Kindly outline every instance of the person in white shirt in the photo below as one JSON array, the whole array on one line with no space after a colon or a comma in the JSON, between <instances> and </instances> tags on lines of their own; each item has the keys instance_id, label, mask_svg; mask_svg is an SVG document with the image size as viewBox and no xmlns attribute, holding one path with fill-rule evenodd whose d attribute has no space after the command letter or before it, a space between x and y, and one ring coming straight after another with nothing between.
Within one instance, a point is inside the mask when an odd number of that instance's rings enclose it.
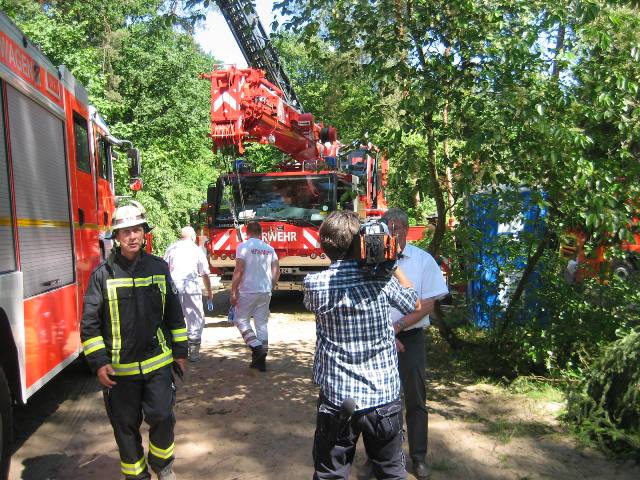
<instances>
[{"instance_id":1,"label":"person in white shirt","mask_svg":"<svg viewBox=\"0 0 640 480\"><path fill-rule=\"evenodd\" d=\"M400 254L398 264L417 292L421 302L420 313L405 315L391 307L390 316L399 341L398 348L399 369L404 397L409 450L414 475L420 480L427 480L431 474L426 462L428 435L428 415L426 405L426 360L423 330L430 325L429 316L434 310L435 300L441 299L449 293L443 274L436 262L430 254L415 246L407 244L408 216L402 209L390 208L381 219L388 225L390 234L397 236Z\"/></svg>"},{"instance_id":2,"label":"person in white shirt","mask_svg":"<svg viewBox=\"0 0 640 480\"><path fill-rule=\"evenodd\" d=\"M269 305L271 297L271 293L277 282L280 274L278 258L274 249L268 244L261 240L262 234L262 227L258 222L252 221L246 225L247 240L238 245L236 252L236 263L232 279L231 294L231 303L235 309L234 322L238 328L245 342L252 349L252 359L250 367L266 372L266 358L268 350L268 331L267 326L269 315ZM254 318L255 331L251 328L250 317Z\"/></svg>"},{"instance_id":3,"label":"person in white shirt","mask_svg":"<svg viewBox=\"0 0 640 480\"><path fill-rule=\"evenodd\" d=\"M202 277L209 301L213 297L209 277L210 272L207 259L202 249L195 244L196 237L194 229L190 225L181 229L181 239L170 245L166 251L164 258L169 265L171 276L177 288L183 313L186 320L189 351L188 357L190 361L194 362L198 360L202 333L204 325L204 314L201 288L199 278Z\"/></svg>"}]
</instances>

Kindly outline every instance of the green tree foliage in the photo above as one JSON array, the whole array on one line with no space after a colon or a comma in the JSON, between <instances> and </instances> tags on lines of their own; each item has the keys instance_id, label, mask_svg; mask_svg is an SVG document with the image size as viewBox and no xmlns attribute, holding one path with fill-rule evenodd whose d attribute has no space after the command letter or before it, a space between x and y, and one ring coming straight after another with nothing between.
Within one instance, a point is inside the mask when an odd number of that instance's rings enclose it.
<instances>
[{"instance_id":1,"label":"green tree foliage","mask_svg":"<svg viewBox=\"0 0 640 480\"><path fill-rule=\"evenodd\" d=\"M144 189L136 196L147 208L152 224L156 225L154 247L158 254L176 237L180 227L188 222L188 211L199 207L206 198L206 186L215 179L218 159L212 155L208 138L210 97L208 82L198 80L198 74L209 71L216 61L200 50L189 33L167 21L176 13L161 0L138 0L110 1L98 0L44 1L40 2L3 0L0 5L28 36L37 43L55 64L65 64L88 89L91 101L105 118L115 136L132 140L141 151L143 169ZM116 177L116 194L129 196L125 161L118 161L114 166Z\"/></svg>"},{"instance_id":2,"label":"green tree foliage","mask_svg":"<svg viewBox=\"0 0 640 480\"><path fill-rule=\"evenodd\" d=\"M376 134L384 114L380 100L372 89L372 83L362 73L361 65L348 55L335 51L328 42L323 41L317 37L308 38L288 32L279 32L271 37L281 57L283 65L304 105L305 110L314 114L316 120L336 127L342 142L364 141L369 130Z\"/></svg>"},{"instance_id":3,"label":"green tree foliage","mask_svg":"<svg viewBox=\"0 0 640 480\"><path fill-rule=\"evenodd\" d=\"M509 198L523 186L542 192L536 200L546 211L546 234L507 238L500 247L512 259L524 256L526 267L518 272L500 271L499 280L516 273L507 308L494 311L493 324L498 327L484 336L491 352L512 372L544 372L585 368L604 345L615 339L615 330L637 323L637 315L622 306L638 302L633 289L589 279L583 286L565 285L559 277L556 255L548 249L552 237L562 238L571 228L587 234L587 251L605 240L614 246L627 237L637 211L639 155L638 143L639 13L635 2L487 0L482 2L407 0L355 1L337 0L282 0L275 3L288 20L284 26L308 39L319 37L338 54L353 58L379 98L394 98L397 103L384 114L395 119L379 123L394 157L404 159L402 177L392 179L392 186L407 193L414 183L418 192L434 197L439 221L429 249L436 253L441 245L459 247L455 255L470 259L479 233L468 227L468 199L480 191L493 191L505 221L517 218ZM537 270L541 276L539 309L529 309L523 299L528 281ZM461 221L453 242L447 242L445 219L453 211ZM410 201L404 192L396 200ZM605 377L610 365L599 373Z\"/></svg>"},{"instance_id":4,"label":"green tree foliage","mask_svg":"<svg viewBox=\"0 0 640 480\"><path fill-rule=\"evenodd\" d=\"M532 47L538 37L536 29L540 29L533 20L540 11L528 2L450 2L396 1L366 2L286 0L278 3L284 13L292 17L287 26L308 36L321 35L340 52L349 52L362 66L364 74L375 80L379 96L398 98L396 104L386 113L395 118L396 126L387 132L387 140L394 138L401 152L404 137L422 137L424 156L402 166L415 174L418 191L428 192L435 201L438 215L438 224L430 248L434 252L438 251L443 238L447 212L451 207L445 200L447 167L460 166L480 159L460 154L455 158L452 154L453 141L456 136L465 142L473 132L465 130L462 116L471 98L493 97L495 79L504 74L521 83L527 71L538 71L539 53Z\"/></svg>"},{"instance_id":5,"label":"green tree foliage","mask_svg":"<svg viewBox=\"0 0 640 480\"><path fill-rule=\"evenodd\" d=\"M319 37L337 52L354 58L380 98L398 96L397 108L384 112L395 119L397 129L380 122L394 156L402 159L403 177L393 179L392 185L402 188L414 181L418 191L434 198L439 220L429 249L436 253L445 237L445 221L452 208L459 219L467 216L465 199L482 189L493 188L499 196L526 186L546 193L539 203L547 209L547 235L532 241L528 264L512 297L502 330L508 328L527 281L553 235L561 235L570 227L579 226L606 236L626 236L632 208L628 200L637 197L637 154L634 139L637 92L637 11L628 7L613 7L598 1L557 2L539 1L432 2L417 0L367 2L286 0L275 3L289 19L286 26L308 39Z\"/></svg>"}]
</instances>

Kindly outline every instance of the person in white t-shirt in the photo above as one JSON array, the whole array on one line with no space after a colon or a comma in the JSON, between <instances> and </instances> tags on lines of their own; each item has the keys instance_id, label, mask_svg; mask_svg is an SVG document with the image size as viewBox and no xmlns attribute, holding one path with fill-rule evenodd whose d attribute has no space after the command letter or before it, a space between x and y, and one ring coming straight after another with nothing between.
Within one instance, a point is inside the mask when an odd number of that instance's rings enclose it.
<instances>
[{"instance_id":1,"label":"person in white t-shirt","mask_svg":"<svg viewBox=\"0 0 640 480\"><path fill-rule=\"evenodd\" d=\"M443 274L436 262L430 254L417 247L407 243L408 225L408 216L402 209L392 208L383 215L382 220L388 225L390 233L397 236L400 255L397 263L417 292L421 302L420 314L415 312L405 316L396 309L391 308L390 316L399 341L398 350L399 369L404 397L409 450L414 475L420 480L429 479L430 471L426 463L428 431L428 415L426 405L426 365L425 344L423 329L430 325L429 316L434 310L435 300L440 299L449 293Z\"/></svg>"},{"instance_id":2,"label":"person in white t-shirt","mask_svg":"<svg viewBox=\"0 0 640 480\"><path fill-rule=\"evenodd\" d=\"M199 280L201 276L210 301L212 297L212 292L209 277L210 272L207 259L202 249L195 244L196 235L193 227L187 226L181 229L181 239L170 245L166 251L164 258L169 265L171 276L177 288L184 316L186 321L189 351L188 357L190 361L194 362L198 360L202 333L204 325L204 315L201 289Z\"/></svg>"},{"instance_id":3,"label":"person in white t-shirt","mask_svg":"<svg viewBox=\"0 0 640 480\"><path fill-rule=\"evenodd\" d=\"M232 279L231 294L231 303L235 309L234 322L238 328L245 342L252 349L252 359L250 367L262 371L266 371L266 358L268 350L268 329L269 307L272 291L278 280L280 272L276 252L270 245L261 240L262 234L262 228L259 222L248 222L246 228L247 240L238 245L236 252L236 263ZM254 318L255 331L251 328L250 317Z\"/></svg>"}]
</instances>

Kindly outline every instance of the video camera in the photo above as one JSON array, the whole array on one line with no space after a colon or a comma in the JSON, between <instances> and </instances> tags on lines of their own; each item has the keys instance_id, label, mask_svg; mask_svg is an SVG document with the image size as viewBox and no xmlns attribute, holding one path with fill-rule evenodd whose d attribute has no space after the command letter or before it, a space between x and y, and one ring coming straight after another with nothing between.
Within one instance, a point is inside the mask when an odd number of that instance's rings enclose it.
<instances>
[{"instance_id":1,"label":"video camera","mask_svg":"<svg viewBox=\"0 0 640 480\"><path fill-rule=\"evenodd\" d=\"M397 248L397 240L395 236L391 236L386 223L375 221L370 221L361 225L359 232L354 238L352 246L353 258L359 261L361 267L368 272L371 276L382 277L391 276L395 270L398 253Z\"/></svg>"}]
</instances>

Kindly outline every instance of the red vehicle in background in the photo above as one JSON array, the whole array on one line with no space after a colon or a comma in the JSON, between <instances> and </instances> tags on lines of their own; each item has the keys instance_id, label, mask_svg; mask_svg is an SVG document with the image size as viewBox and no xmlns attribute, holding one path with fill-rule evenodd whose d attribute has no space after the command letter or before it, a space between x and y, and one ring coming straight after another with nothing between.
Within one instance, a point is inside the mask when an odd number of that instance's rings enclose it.
<instances>
[{"instance_id":1,"label":"red vehicle in background","mask_svg":"<svg viewBox=\"0 0 640 480\"><path fill-rule=\"evenodd\" d=\"M24 402L80 354L81 349L79 327L84 293L92 270L111 248L107 236L115 203L112 161L116 155L113 148L127 148L130 161L131 187L135 190L141 188L139 155L130 142L114 138L101 117L89 104L87 91L64 66L56 68L38 48L29 41L4 13L0 12L0 124L3 134L0 144L0 479L8 473L13 402Z\"/></svg>"},{"instance_id":2,"label":"red vehicle in background","mask_svg":"<svg viewBox=\"0 0 640 480\"><path fill-rule=\"evenodd\" d=\"M625 281L640 270L640 233L638 229L639 220L634 217L631 229L633 240L621 240L614 245L610 239L605 239L599 242L591 249L587 249L585 245L589 239L588 235L583 231L575 229L568 232L560 247L560 254L569 260L565 276L569 282L580 282L586 278L611 274L615 275ZM612 255L611 248L618 248L619 252Z\"/></svg>"},{"instance_id":3,"label":"red vehicle in background","mask_svg":"<svg viewBox=\"0 0 640 480\"><path fill-rule=\"evenodd\" d=\"M281 270L277 289L302 289L302 280L306 274L326 267L330 263L321 249L318 239L319 225L329 213L339 208L355 210L362 218L379 217L386 209L383 191L386 181L387 159L372 146L360 146L344 154L340 152L341 145L336 139L335 129L314 123L313 115L301 112L285 101L283 91L268 81L262 71L250 68L240 70L232 67L224 70L216 70L203 76L211 81L212 102L211 111L211 136L215 149L231 146L243 153L243 143L250 141L272 144L290 157L277 171L266 173L253 173L250 165L241 160L236 161L232 172L220 177L215 185L211 185L208 192L207 230L209 239L206 244L213 272L221 276L223 286L231 281L237 244L244 238L244 224L251 220L259 221L263 228L263 239L272 245L278 254Z\"/></svg>"},{"instance_id":4,"label":"red vehicle in background","mask_svg":"<svg viewBox=\"0 0 640 480\"><path fill-rule=\"evenodd\" d=\"M315 122L313 115L305 112L258 17L252 6L240 0L216 0L218 5L249 65L254 68L239 69L232 67L213 71L201 76L211 81L211 136L215 151L228 146L239 154L243 154L245 141L273 145L289 157L271 173L254 173L248 164L237 160L232 171L220 177L208 190L206 224L200 230L209 237L205 242L213 272L221 276L223 284L229 284L234 265L236 247L244 235L244 224L250 220L260 221L264 230L263 239L271 244L277 252L282 271L277 289L302 289L302 280L306 274L326 267L330 263L318 244L318 226L330 212L339 208L355 210L363 219L380 217L387 207L383 193L387 180L388 163L383 152L372 145L354 144L347 152L338 140L335 129Z\"/></svg>"}]
</instances>

